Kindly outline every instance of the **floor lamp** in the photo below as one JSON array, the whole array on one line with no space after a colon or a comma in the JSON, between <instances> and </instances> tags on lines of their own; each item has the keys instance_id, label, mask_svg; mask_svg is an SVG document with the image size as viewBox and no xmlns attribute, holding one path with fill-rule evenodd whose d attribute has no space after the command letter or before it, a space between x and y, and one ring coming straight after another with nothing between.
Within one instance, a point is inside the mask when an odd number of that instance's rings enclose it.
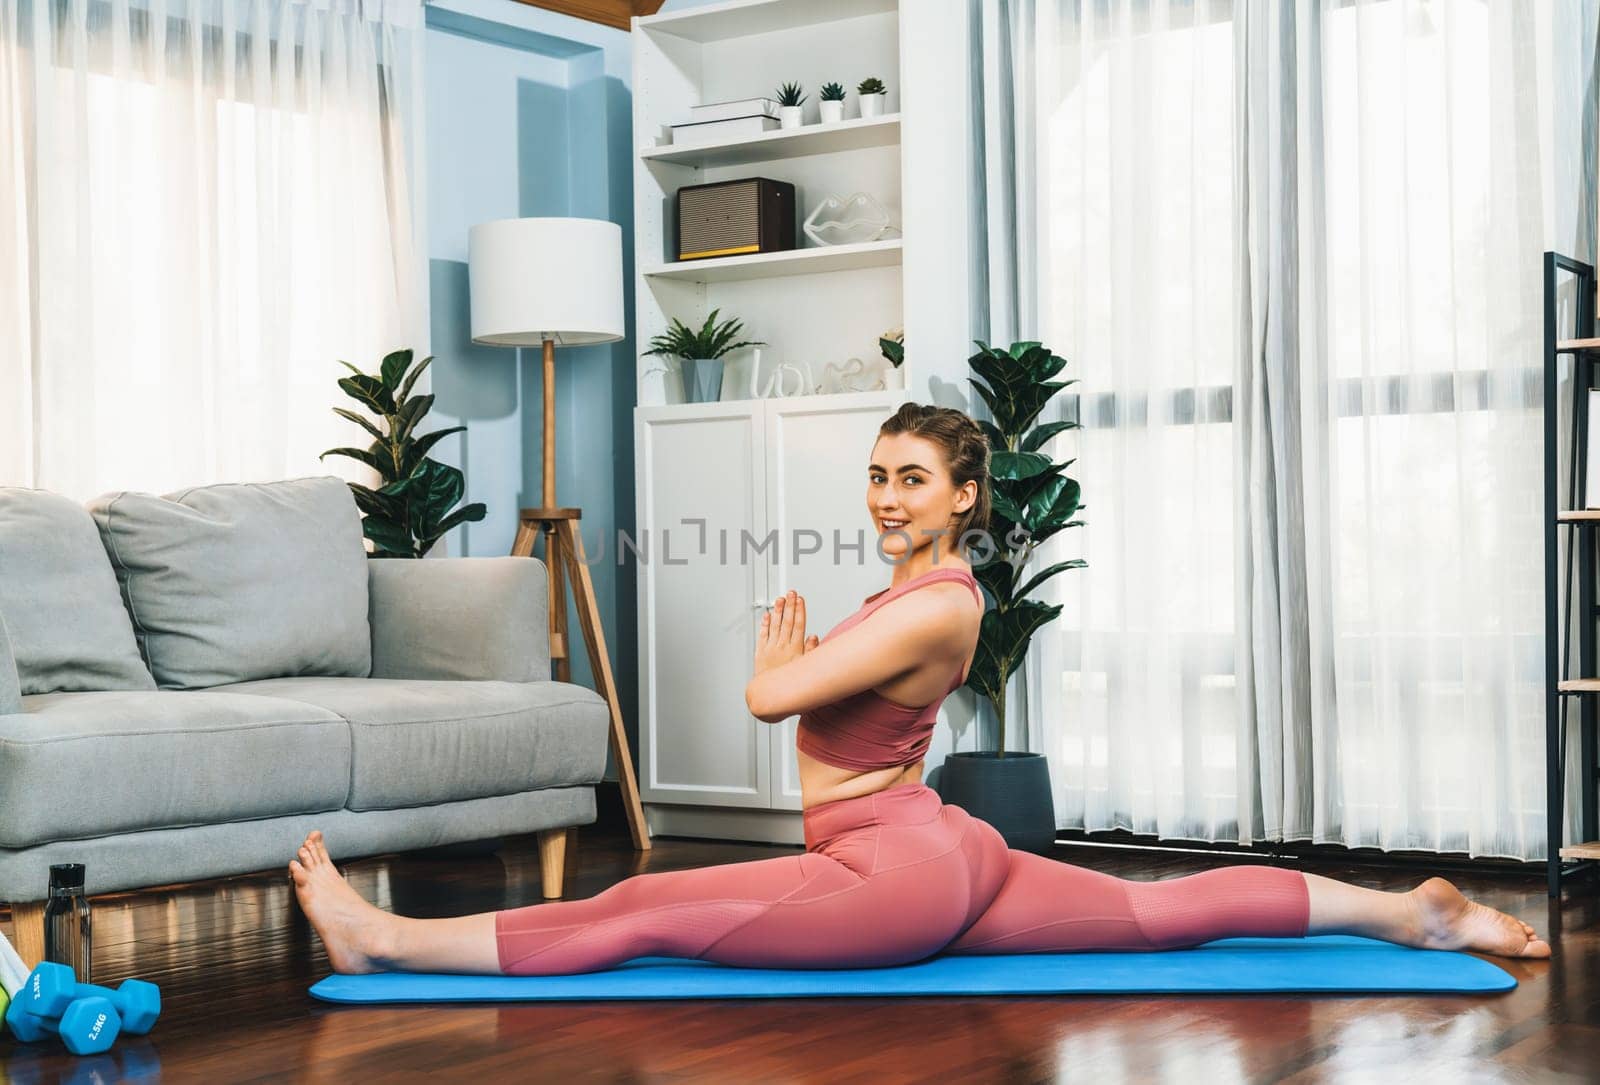
<instances>
[{"instance_id":1,"label":"floor lamp","mask_svg":"<svg viewBox=\"0 0 1600 1085\"><path fill-rule=\"evenodd\" d=\"M541 346L543 378L543 466L541 507L521 509L512 555L532 556L536 533L545 534L545 561L549 575L550 652L558 681L570 681L567 623L566 588L570 579L596 688L610 708L610 748L616 764L625 811L636 850L650 850L651 843L640 800L603 629L579 529L580 508L557 506L555 479L555 348L614 342L625 336L621 226L608 221L578 218L516 218L480 223L469 228L468 248L471 337L475 344L506 347ZM566 836L556 836L552 845L540 844L543 870L559 873L564 865Z\"/></svg>"}]
</instances>

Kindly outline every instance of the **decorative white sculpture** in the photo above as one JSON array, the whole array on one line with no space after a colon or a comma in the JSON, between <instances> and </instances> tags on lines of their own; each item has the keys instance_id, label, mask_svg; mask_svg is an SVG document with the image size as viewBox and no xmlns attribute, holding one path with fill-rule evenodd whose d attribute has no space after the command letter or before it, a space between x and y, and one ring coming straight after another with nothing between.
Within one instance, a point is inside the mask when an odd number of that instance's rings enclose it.
<instances>
[{"instance_id":1,"label":"decorative white sculpture","mask_svg":"<svg viewBox=\"0 0 1600 1085\"><path fill-rule=\"evenodd\" d=\"M858 357L851 357L843 366L830 362L825 367L822 382L822 392L851 392L883 390L887 387L885 377L880 367L870 367ZM883 366L889 366L886 360Z\"/></svg>"},{"instance_id":2,"label":"decorative white sculpture","mask_svg":"<svg viewBox=\"0 0 1600 1085\"><path fill-rule=\"evenodd\" d=\"M751 365L749 387L750 398L784 397L808 394L811 389L809 371L787 363L781 363L774 370L763 388L759 384L761 352L759 348L753 348L754 357ZM788 378L793 375L793 391L789 391Z\"/></svg>"},{"instance_id":3,"label":"decorative white sculpture","mask_svg":"<svg viewBox=\"0 0 1600 1085\"><path fill-rule=\"evenodd\" d=\"M869 193L857 192L846 198L835 195L826 196L808 216L803 227L805 234L817 245L833 245L869 242L878 239L890 228L889 213Z\"/></svg>"}]
</instances>

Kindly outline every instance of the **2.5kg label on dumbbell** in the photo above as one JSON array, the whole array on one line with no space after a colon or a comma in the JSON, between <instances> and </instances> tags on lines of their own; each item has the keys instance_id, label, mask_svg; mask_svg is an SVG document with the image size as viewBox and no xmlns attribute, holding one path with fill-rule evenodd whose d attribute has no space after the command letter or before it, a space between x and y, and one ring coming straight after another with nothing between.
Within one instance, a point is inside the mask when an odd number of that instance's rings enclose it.
<instances>
[{"instance_id":1,"label":"2.5kg label on dumbbell","mask_svg":"<svg viewBox=\"0 0 1600 1085\"><path fill-rule=\"evenodd\" d=\"M88 1039L91 1041L97 1040L107 1020L107 1015L103 1013L98 1014L94 1024L88 1035Z\"/></svg>"}]
</instances>

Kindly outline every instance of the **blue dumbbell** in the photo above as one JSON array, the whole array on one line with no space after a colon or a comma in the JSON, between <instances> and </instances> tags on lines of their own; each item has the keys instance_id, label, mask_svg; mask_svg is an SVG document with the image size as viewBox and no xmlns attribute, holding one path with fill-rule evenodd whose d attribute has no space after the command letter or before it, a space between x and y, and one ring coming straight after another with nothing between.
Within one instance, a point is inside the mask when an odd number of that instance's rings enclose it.
<instances>
[{"instance_id":1,"label":"blue dumbbell","mask_svg":"<svg viewBox=\"0 0 1600 1085\"><path fill-rule=\"evenodd\" d=\"M145 1035L153 1027L161 1011L160 990L155 984L135 979L127 979L115 990L77 982L74 970L67 965L44 961L33 970L19 996L25 1010L37 1017L60 1018L75 1001L93 997L105 998L116 1008L121 1020L121 1030L131 1035Z\"/></svg>"},{"instance_id":2,"label":"blue dumbbell","mask_svg":"<svg viewBox=\"0 0 1600 1085\"><path fill-rule=\"evenodd\" d=\"M6 1023L17 1040L26 1043L37 1042L52 1034L58 1034L70 1052L79 1055L100 1054L110 1049L121 1029L120 1017L110 1001L102 997L83 998L72 1003L58 1021L33 1015L23 1008L24 998L13 999L6 1013Z\"/></svg>"}]
</instances>

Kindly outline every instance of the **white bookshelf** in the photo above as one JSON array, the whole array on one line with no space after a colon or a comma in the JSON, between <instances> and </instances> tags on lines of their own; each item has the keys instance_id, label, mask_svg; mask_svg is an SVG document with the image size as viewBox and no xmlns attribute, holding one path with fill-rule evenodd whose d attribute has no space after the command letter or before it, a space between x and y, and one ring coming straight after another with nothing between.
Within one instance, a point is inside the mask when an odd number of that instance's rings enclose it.
<instances>
[{"instance_id":1,"label":"white bookshelf","mask_svg":"<svg viewBox=\"0 0 1600 1085\"><path fill-rule=\"evenodd\" d=\"M794 29L808 29L821 24L844 21L860 16L897 12L897 0L729 0L723 3L706 5L684 11L634 18L634 28L656 35L664 34L703 44L764 35Z\"/></svg>"},{"instance_id":2,"label":"white bookshelf","mask_svg":"<svg viewBox=\"0 0 1600 1085\"><path fill-rule=\"evenodd\" d=\"M665 162L699 168L767 162L790 158L877 147L898 146L900 119L898 113L887 116L851 119L829 124L809 124L800 129L777 130L746 138L695 145L649 147L640 151L640 158L648 162Z\"/></svg>"},{"instance_id":3,"label":"white bookshelf","mask_svg":"<svg viewBox=\"0 0 1600 1085\"><path fill-rule=\"evenodd\" d=\"M824 273L900 265L903 246L899 239L855 244L821 246L780 252L676 262L645 269L643 276L648 279L674 279L706 284Z\"/></svg>"},{"instance_id":4,"label":"white bookshelf","mask_svg":"<svg viewBox=\"0 0 1600 1085\"><path fill-rule=\"evenodd\" d=\"M674 317L696 326L713 310L743 320L746 337L762 340L760 384L781 363L802 363L815 374L858 357L870 365L880 358L877 341L882 332L905 325L902 158L901 11L899 0L735 0L633 20L636 340L641 354ZM761 176L796 186L796 250L682 262L675 260L675 193L683 186ZM672 125L688 122L692 105L775 93L779 84L800 81L806 92L803 127L712 143L675 146L662 141ZM803 221L827 195L847 196L866 191L886 208L893 228L886 239L855 245L817 246L804 234ZM747 396L754 351L744 350L725 357L723 401ZM861 119L855 85L866 76L879 76L889 88L883 117ZM848 89L844 121L820 125L817 106L821 85L831 79ZM901 368L910 387L912 359ZM641 406L665 405L641 397Z\"/></svg>"}]
</instances>

